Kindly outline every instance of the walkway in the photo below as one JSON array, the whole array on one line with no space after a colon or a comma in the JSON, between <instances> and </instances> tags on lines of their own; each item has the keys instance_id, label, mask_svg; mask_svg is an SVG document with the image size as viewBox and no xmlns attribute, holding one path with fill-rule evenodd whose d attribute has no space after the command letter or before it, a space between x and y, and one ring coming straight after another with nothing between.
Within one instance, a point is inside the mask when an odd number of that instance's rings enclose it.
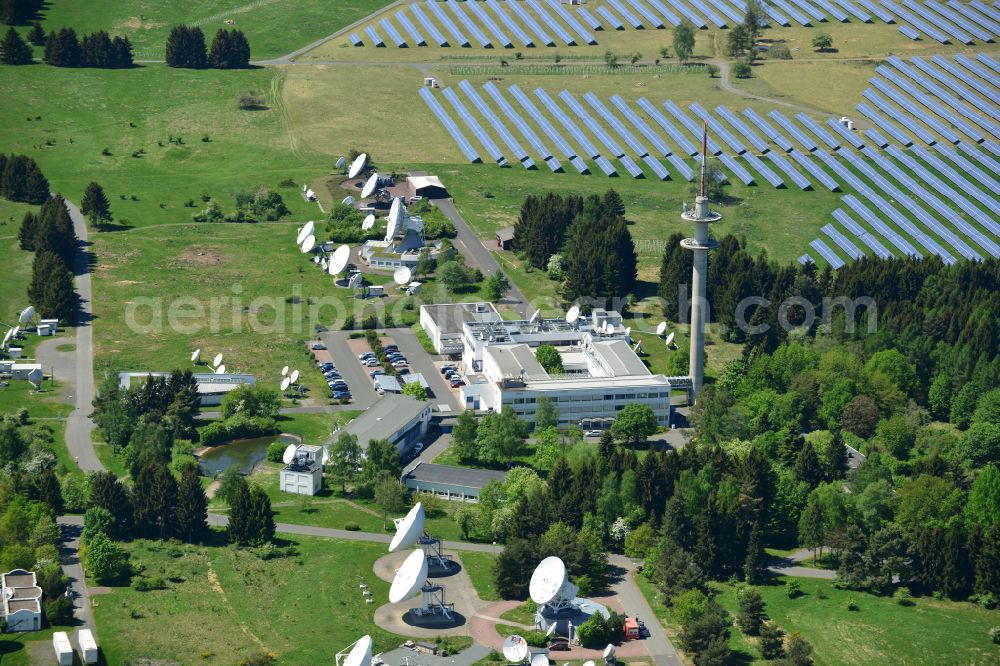
<instances>
[{"instance_id":1,"label":"walkway","mask_svg":"<svg viewBox=\"0 0 1000 666\"><path fill-rule=\"evenodd\" d=\"M96 636L97 632L92 613L88 588L87 589L83 568L79 556L80 540L83 524L83 516L58 516L57 521L61 528L62 540L60 546L60 558L63 571L68 578L70 587L75 594L74 599L74 616L79 622L81 627L90 629Z\"/></svg>"}]
</instances>

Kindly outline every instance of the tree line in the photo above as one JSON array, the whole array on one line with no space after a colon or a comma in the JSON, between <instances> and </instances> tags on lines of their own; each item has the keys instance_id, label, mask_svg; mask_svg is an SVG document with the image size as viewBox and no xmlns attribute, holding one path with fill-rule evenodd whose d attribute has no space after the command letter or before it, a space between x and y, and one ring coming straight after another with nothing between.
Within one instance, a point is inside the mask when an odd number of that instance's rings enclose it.
<instances>
[{"instance_id":1,"label":"tree line","mask_svg":"<svg viewBox=\"0 0 1000 666\"><path fill-rule=\"evenodd\" d=\"M39 46L44 45L43 62L58 67L81 67L115 69L129 68L133 66L133 48L127 37L118 36L112 37L104 30L84 35L81 41L72 28L61 28L58 32L50 31L46 37L42 31L40 25L36 23L28 34L28 39L31 43ZM24 65L33 63L33 52L31 47L12 26L0 41L0 61L9 65Z\"/></svg>"},{"instance_id":2,"label":"tree line","mask_svg":"<svg viewBox=\"0 0 1000 666\"><path fill-rule=\"evenodd\" d=\"M49 183L34 159L25 155L8 155L0 153L0 195L9 200L33 204L42 204L49 196Z\"/></svg>"},{"instance_id":3,"label":"tree line","mask_svg":"<svg viewBox=\"0 0 1000 666\"><path fill-rule=\"evenodd\" d=\"M0 4L0 22L9 25L22 25L26 23L37 16L44 4L42 0L3 0Z\"/></svg>"},{"instance_id":4,"label":"tree line","mask_svg":"<svg viewBox=\"0 0 1000 666\"><path fill-rule=\"evenodd\" d=\"M237 29L219 29L215 35L210 48L206 50L205 36L200 28L181 25L173 27L166 42L165 60L170 67L201 69L208 67L220 69L236 69L249 67L250 57L250 45L243 32Z\"/></svg>"},{"instance_id":5,"label":"tree line","mask_svg":"<svg viewBox=\"0 0 1000 666\"><path fill-rule=\"evenodd\" d=\"M27 212L22 220L18 235L19 244L22 249L35 252L32 268L32 275L27 292L28 300L43 317L57 318L63 321L73 321L79 301L74 289L71 267L75 258L77 239L65 200L58 194L45 200L38 213Z\"/></svg>"}]
</instances>

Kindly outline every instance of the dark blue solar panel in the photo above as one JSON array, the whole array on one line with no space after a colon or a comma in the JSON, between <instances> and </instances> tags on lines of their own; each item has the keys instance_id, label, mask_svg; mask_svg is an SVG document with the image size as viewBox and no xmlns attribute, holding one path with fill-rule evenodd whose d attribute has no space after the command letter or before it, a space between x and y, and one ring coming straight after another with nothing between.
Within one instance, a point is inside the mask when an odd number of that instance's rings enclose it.
<instances>
[{"instance_id":1,"label":"dark blue solar panel","mask_svg":"<svg viewBox=\"0 0 1000 666\"><path fill-rule=\"evenodd\" d=\"M558 160L553 157L549 157L544 160L546 164L550 169L553 173L558 173L562 171L562 167Z\"/></svg>"},{"instance_id":2,"label":"dark blue solar panel","mask_svg":"<svg viewBox=\"0 0 1000 666\"><path fill-rule=\"evenodd\" d=\"M397 20L403 28L410 36L415 46L426 46L426 42L406 14L404 10L400 10L395 16Z\"/></svg>"},{"instance_id":3,"label":"dark blue solar panel","mask_svg":"<svg viewBox=\"0 0 1000 666\"><path fill-rule=\"evenodd\" d=\"M594 159L600 169L609 177L614 177L618 175L617 172L613 166L605 157L598 155Z\"/></svg>"},{"instance_id":4,"label":"dark blue solar panel","mask_svg":"<svg viewBox=\"0 0 1000 666\"><path fill-rule=\"evenodd\" d=\"M529 156L520 161L526 170L536 170L537 166L533 160Z\"/></svg>"},{"instance_id":5,"label":"dark blue solar panel","mask_svg":"<svg viewBox=\"0 0 1000 666\"><path fill-rule=\"evenodd\" d=\"M822 141L828 145L831 149L838 149L840 146L839 141L812 119L800 112L796 115L796 119L804 126Z\"/></svg>"},{"instance_id":6,"label":"dark blue solar panel","mask_svg":"<svg viewBox=\"0 0 1000 666\"><path fill-rule=\"evenodd\" d=\"M767 115L774 120L797 141L805 148L810 151L815 151L818 147L814 141L807 135L799 129L777 110L773 110Z\"/></svg>"},{"instance_id":7,"label":"dark blue solar panel","mask_svg":"<svg viewBox=\"0 0 1000 666\"><path fill-rule=\"evenodd\" d=\"M933 66L919 58L913 58L909 61L923 72L949 88L961 98L970 103L976 111L981 111L996 120L1000 120L1000 111L981 97L959 84L955 79ZM1000 129L991 123L984 125L985 119L980 118L975 121L993 134L1000 135Z\"/></svg>"},{"instance_id":8,"label":"dark blue solar panel","mask_svg":"<svg viewBox=\"0 0 1000 666\"><path fill-rule=\"evenodd\" d=\"M692 112L705 122L713 133L718 136L734 151L738 154L746 153L746 148L720 123L713 117L698 103L693 103L688 106Z\"/></svg>"},{"instance_id":9,"label":"dark blue solar panel","mask_svg":"<svg viewBox=\"0 0 1000 666\"><path fill-rule=\"evenodd\" d=\"M577 14L587 25L587 26L596 31L603 30L603 27L598 19L591 14L585 7L579 6L577 9Z\"/></svg>"},{"instance_id":10,"label":"dark blue solar panel","mask_svg":"<svg viewBox=\"0 0 1000 666\"><path fill-rule=\"evenodd\" d=\"M547 46L555 46L554 40L549 36L532 16L522 7L522 3L517 1L504 2L505 6L511 8L512 10L528 28L533 33L538 37L540 44Z\"/></svg>"},{"instance_id":11,"label":"dark blue solar panel","mask_svg":"<svg viewBox=\"0 0 1000 666\"><path fill-rule=\"evenodd\" d=\"M804 265L810 264L816 265L816 263L810 255L807 253L800 256L797 260L799 264Z\"/></svg>"},{"instance_id":12,"label":"dark blue solar panel","mask_svg":"<svg viewBox=\"0 0 1000 666\"><path fill-rule=\"evenodd\" d=\"M792 0L790 1L800 8L816 22L824 22L828 20L825 15L814 7L808 2L804 0Z\"/></svg>"},{"instance_id":13,"label":"dark blue solar panel","mask_svg":"<svg viewBox=\"0 0 1000 666\"><path fill-rule=\"evenodd\" d=\"M352 33L349 38L353 46L362 46L363 44L361 39L356 33Z\"/></svg>"},{"instance_id":14,"label":"dark blue solar panel","mask_svg":"<svg viewBox=\"0 0 1000 666\"><path fill-rule=\"evenodd\" d=\"M876 237L855 221L845 212L841 209L837 209L832 214L835 220L841 223L844 227L864 244L868 246L878 257L885 259L892 258L892 254Z\"/></svg>"},{"instance_id":15,"label":"dark blue solar panel","mask_svg":"<svg viewBox=\"0 0 1000 666\"><path fill-rule=\"evenodd\" d=\"M462 103L453 89L447 88L442 91L445 98L453 108L459 117L483 146L488 154L499 164L507 162L495 143L486 133L478 121L468 111Z\"/></svg>"},{"instance_id":16,"label":"dark blue solar panel","mask_svg":"<svg viewBox=\"0 0 1000 666\"><path fill-rule=\"evenodd\" d=\"M616 30L624 30L624 26L620 20L609 11L604 5L596 7L596 12Z\"/></svg>"},{"instance_id":17,"label":"dark blue solar panel","mask_svg":"<svg viewBox=\"0 0 1000 666\"><path fill-rule=\"evenodd\" d=\"M890 56L887 61L912 80L928 91L934 96L944 102L959 113L984 129L991 132L995 126L978 113L970 109L956 97L931 81L918 71L905 62L895 56ZM944 75L940 71L930 67L921 61L913 60L915 64L931 69L938 75ZM946 78L951 81L950 77Z\"/></svg>"},{"instance_id":18,"label":"dark blue solar panel","mask_svg":"<svg viewBox=\"0 0 1000 666\"><path fill-rule=\"evenodd\" d=\"M703 134L703 127L689 118L672 100L667 100L663 105L686 129L700 141ZM707 142L708 150L714 155L718 155L723 152L710 135Z\"/></svg>"},{"instance_id":19,"label":"dark blue solar panel","mask_svg":"<svg viewBox=\"0 0 1000 666\"><path fill-rule=\"evenodd\" d=\"M767 143L742 120L724 106L720 105L715 108L715 112L727 122L745 139L759 152L764 153L768 152L770 148Z\"/></svg>"},{"instance_id":20,"label":"dark blue solar panel","mask_svg":"<svg viewBox=\"0 0 1000 666\"><path fill-rule=\"evenodd\" d=\"M389 36L389 37L397 47L403 47L407 46L405 41L396 29L388 20L387 18L380 19L380 25Z\"/></svg>"},{"instance_id":21,"label":"dark blue solar panel","mask_svg":"<svg viewBox=\"0 0 1000 666\"><path fill-rule=\"evenodd\" d=\"M904 6L920 15L935 25L941 28L941 30L959 42L968 45L973 43L972 39L969 35L942 18L935 15L924 6L912 0L900 0Z\"/></svg>"},{"instance_id":22,"label":"dark blue solar panel","mask_svg":"<svg viewBox=\"0 0 1000 666\"><path fill-rule=\"evenodd\" d=\"M447 40L434 24L428 20L427 16L423 12L419 5L413 4L409 8L418 22L431 36L432 40L440 46L445 46L448 44Z\"/></svg>"},{"instance_id":23,"label":"dark blue solar panel","mask_svg":"<svg viewBox=\"0 0 1000 666\"><path fill-rule=\"evenodd\" d=\"M938 139L918 125L914 120L886 101L872 89L866 89L862 95L883 113L893 120L904 125L921 140L928 145L933 145ZM891 124L883 126L879 119L872 117L873 121L893 136L902 142L902 130L898 136Z\"/></svg>"},{"instance_id":24,"label":"dark blue solar panel","mask_svg":"<svg viewBox=\"0 0 1000 666\"><path fill-rule=\"evenodd\" d=\"M990 193L1000 192L1000 185L992 178L968 160L963 157L954 150L939 145L937 148L939 152L952 162L956 164L962 171L976 180L986 187L986 191Z\"/></svg>"},{"instance_id":25,"label":"dark blue solar panel","mask_svg":"<svg viewBox=\"0 0 1000 666\"><path fill-rule=\"evenodd\" d=\"M792 150L789 154L794 160L829 190L834 192L840 189L839 184L832 178L809 157L799 152Z\"/></svg>"},{"instance_id":26,"label":"dark blue solar panel","mask_svg":"<svg viewBox=\"0 0 1000 666\"><path fill-rule=\"evenodd\" d=\"M820 254L821 257L828 262L833 269L838 269L844 266L845 262L830 248L819 238L810 241L809 245Z\"/></svg>"},{"instance_id":27,"label":"dark blue solar panel","mask_svg":"<svg viewBox=\"0 0 1000 666\"><path fill-rule=\"evenodd\" d=\"M580 37L580 43L592 45L597 43L595 38L558 0L549 0L548 5L556 15L562 19L570 28L574 32Z\"/></svg>"},{"instance_id":28,"label":"dark blue solar panel","mask_svg":"<svg viewBox=\"0 0 1000 666\"><path fill-rule=\"evenodd\" d=\"M836 0L837 3L851 14L864 23L872 23L872 18L870 15L863 11L856 5L848 0Z\"/></svg>"},{"instance_id":29,"label":"dark blue solar panel","mask_svg":"<svg viewBox=\"0 0 1000 666\"><path fill-rule=\"evenodd\" d=\"M648 140L660 156L665 156L672 154L669 148L659 135L655 133L645 121L633 111L619 95L614 95L609 99L612 103L622 114L627 122Z\"/></svg>"},{"instance_id":30,"label":"dark blue solar panel","mask_svg":"<svg viewBox=\"0 0 1000 666\"><path fill-rule=\"evenodd\" d=\"M950 124L974 140L979 141L984 139L983 135L974 127L957 116L954 110L946 107L937 101L937 97L932 94L928 95L911 83L909 79L897 74L895 70L879 65L876 69L877 73L881 75L908 94L915 100L938 115L942 119ZM874 86L888 95L891 89L876 78L871 81ZM952 136L941 135L952 142Z\"/></svg>"},{"instance_id":31,"label":"dark blue solar panel","mask_svg":"<svg viewBox=\"0 0 1000 666\"><path fill-rule=\"evenodd\" d=\"M793 147L789 140L781 134L762 117L750 108L745 108L743 113L746 117L778 146L787 152L793 151Z\"/></svg>"},{"instance_id":32,"label":"dark blue solar panel","mask_svg":"<svg viewBox=\"0 0 1000 666\"><path fill-rule=\"evenodd\" d=\"M697 27L701 29L707 28L705 21L697 14L691 10L684 4L676 0L665 0L689 21Z\"/></svg>"},{"instance_id":33,"label":"dark blue solar panel","mask_svg":"<svg viewBox=\"0 0 1000 666\"><path fill-rule=\"evenodd\" d=\"M910 24L915 28L935 40L943 44L949 43L948 36L941 31L935 28L891 0L880 0L881 4L903 20Z\"/></svg>"},{"instance_id":34,"label":"dark blue solar panel","mask_svg":"<svg viewBox=\"0 0 1000 666\"><path fill-rule=\"evenodd\" d=\"M970 0L969 4L981 13L990 18L996 21L1000 21L1000 11L978 0Z\"/></svg>"},{"instance_id":35,"label":"dark blue solar panel","mask_svg":"<svg viewBox=\"0 0 1000 666\"><path fill-rule=\"evenodd\" d=\"M879 78L873 78L870 82L876 89L897 104L915 120L919 120L933 129L943 138L953 143L957 143L960 139L959 135L933 115L926 113L906 96L898 92ZM928 97L924 96L921 100L927 108L944 113L946 118L949 117L946 110ZM924 139L928 143L934 142Z\"/></svg>"},{"instance_id":36,"label":"dark blue solar panel","mask_svg":"<svg viewBox=\"0 0 1000 666\"><path fill-rule=\"evenodd\" d=\"M508 89L525 111L554 143L557 149L561 151L565 158L570 158L575 157L576 153L528 97L515 85L511 85ZM493 85L488 83L487 86Z\"/></svg>"},{"instance_id":37,"label":"dark blue solar panel","mask_svg":"<svg viewBox=\"0 0 1000 666\"><path fill-rule=\"evenodd\" d=\"M809 180L807 179L797 170L784 157L777 153L772 152L766 155L770 160L794 182L800 189L805 190L811 189L812 186Z\"/></svg>"},{"instance_id":38,"label":"dark blue solar panel","mask_svg":"<svg viewBox=\"0 0 1000 666\"><path fill-rule=\"evenodd\" d=\"M691 156L698 155L699 151L687 137L679 130L651 103L643 97L637 99L637 103L653 120L658 123L678 145L683 153Z\"/></svg>"},{"instance_id":39,"label":"dark blue solar panel","mask_svg":"<svg viewBox=\"0 0 1000 666\"><path fill-rule=\"evenodd\" d=\"M607 4L612 8L628 23L635 29L642 29L643 26L640 20L633 14L618 0L607 0Z\"/></svg>"},{"instance_id":40,"label":"dark blue solar panel","mask_svg":"<svg viewBox=\"0 0 1000 666\"><path fill-rule=\"evenodd\" d=\"M569 159L570 162L578 172L582 174L586 174L590 173L589 169L585 163L579 157L575 156Z\"/></svg>"},{"instance_id":41,"label":"dark blue solar panel","mask_svg":"<svg viewBox=\"0 0 1000 666\"><path fill-rule=\"evenodd\" d=\"M936 64L965 85L972 88L976 91L992 101L996 104L1000 104L1000 98L989 85L981 81L975 77L970 77L967 72L951 61L938 55L934 55L931 59Z\"/></svg>"},{"instance_id":42,"label":"dark blue solar panel","mask_svg":"<svg viewBox=\"0 0 1000 666\"><path fill-rule=\"evenodd\" d=\"M848 129L845 125L834 118L829 118L827 124L836 134L840 136L854 147L854 148L859 149L864 146L864 143L854 131Z\"/></svg>"},{"instance_id":43,"label":"dark blue solar panel","mask_svg":"<svg viewBox=\"0 0 1000 666\"><path fill-rule=\"evenodd\" d=\"M741 12L735 10L722 0L708 0L708 3L724 15L735 25L742 23L743 15Z\"/></svg>"},{"instance_id":44,"label":"dark blue solar panel","mask_svg":"<svg viewBox=\"0 0 1000 666\"><path fill-rule=\"evenodd\" d=\"M485 10L481 2L466 2L466 6L480 21L493 36L499 45L506 48L512 48L513 44L509 37L505 34Z\"/></svg>"},{"instance_id":45,"label":"dark blue solar panel","mask_svg":"<svg viewBox=\"0 0 1000 666\"><path fill-rule=\"evenodd\" d=\"M891 14L870 0L856 0L857 4L858 4L870 13L877 17L885 23L893 23L894 20Z\"/></svg>"},{"instance_id":46,"label":"dark blue solar panel","mask_svg":"<svg viewBox=\"0 0 1000 666\"><path fill-rule=\"evenodd\" d=\"M1000 76L996 75L987 68L983 66L976 61L963 54L959 53L954 56L955 61L963 67L999 89L1000 87Z\"/></svg>"},{"instance_id":47,"label":"dark blue solar panel","mask_svg":"<svg viewBox=\"0 0 1000 666\"><path fill-rule=\"evenodd\" d=\"M466 47L470 46L469 42L460 31L457 26L445 12L441 4L435 0L427 0L426 4L435 15L439 22L444 25L445 29L456 41L459 46Z\"/></svg>"},{"instance_id":48,"label":"dark blue solar panel","mask_svg":"<svg viewBox=\"0 0 1000 666\"><path fill-rule=\"evenodd\" d=\"M432 94L429 89L421 87L418 92L459 146L464 155L472 162L480 162L481 160L469 141L465 137L451 118L439 102Z\"/></svg>"},{"instance_id":49,"label":"dark blue solar panel","mask_svg":"<svg viewBox=\"0 0 1000 666\"><path fill-rule=\"evenodd\" d=\"M880 130L884 131L904 146L909 146L913 144L913 140L904 132L893 123L865 103L859 103L856 108L878 126ZM876 138L872 134L866 131L866 135L874 140Z\"/></svg>"},{"instance_id":50,"label":"dark blue solar panel","mask_svg":"<svg viewBox=\"0 0 1000 666\"><path fill-rule=\"evenodd\" d=\"M905 24L900 24L898 27L898 31L904 35L912 40L920 40L920 33L910 26Z\"/></svg>"},{"instance_id":51,"label":"dark blue solar panel","mask_svg":"<svg viewBox=\"0 0 1000 666\"><path fill-rule=\"evenodd\" d=\"M526 47L530 47L534 46L534 42L509 15L500 3L495 0L485 0L485 4L494 12L501 22L515 37L519 41Z\"/></svg>"},{"instance_id":52,"label":"dark blue solar panel","mask_svg":"<svg viewBox=\"0 0 1000 666\"><path fill-rule=\"evenodd\" d=\"M588 92L583 96L598 115L605 120L635 154L640 157L645 156L649 152L624 125L592 92Z\"/></svg>"},{"instance_id":53,"label":"dark blue solar panel","mask_svg":"<svg viewBox=\"0 0 1000 666\"><path fill-rule=\"evenodd\" d=\"M863 258L864 254L858 247L831 224L826 224L820 230L827 236L848 255L851 259L856 260Z\"/></svg>"},{"instance_id":54,"label":"dark blue solar panel","mask_svg":"<svg viewBox=\"0 0 1000 666\"><path fill-rule=\"evenodd\" d=\"M567 45L575 45L575 40L560 23L553 18L548 12L545 7L536 0L521 0L530 6L535 12L544 25L548 26L555 33L557 37Z\"/></svg>"},{"instance_id":55,"label":"dark blue solar panel","mask_svg":"<svg viewBox=\"0 0 1000 666\"><path fill-rule=\"evenodd\" d=\"M979 145L984 148L993 155L1000 157L1000 145L995 142L991 140L988 140Z\"/></svg>"},{"instance_id":56,"label":"dark blue solar panel","mask_svg":"<svg viewBox=\"0 0 1000 666\"><path fill-rule=\"evenodd\" d=\"M734 174L744 183L747 185L753 185L755 182L753 177L748 170L727 154L722 153L718 156L720 160L727 169Z\"/></svg>"},{"instance_id":57,"label":"dark blue solar panel","mask_svg":"<svg viewBox=\"0 0 1000 666\"><path fill-rule=\"evenodd\" d=\"M529 155L510 132L505 125L467 80L463 80L458 83L460 89L472 102L474 106L486 120L488 125L496 131L515 157L523 162Z\"/></svg>"},{"instance_id":58,"label":"dark blue solar panel","mask_svg":"<svg viewBox=\"0 0 1000 666\"><path fill-rule=\"evenodd\" d=\"M789 15L794 20L801 25L806 26L811 25L809 18L804 15L795 8L783 0L772 0L772 4L776 6Z\"/></svg>"},{"instance_id":59,"label":"dark blue solar panel","mask_svg":"<svg viewBox=\"0 0 1000 666\"><path fill-rule=\"evenodd\" d=\"M384 42L375 30L373 26L369 26L364 29L365 33L368 37L373 45L377 47L384 47Z\"/></svg>"},{"instance_id":60,"label":"dark blue solar panel","mask_svg":"<svg viewBox=\"0 0 1000 666\"><path fill-rule=\"evenodd\" d=\"M813 154L820 158L822 162L843 180L849 184L852 188L860 192L868 192L872 190L866 185L856 176L848 170L829 154L821 149L817 149Z\"/></svg>"},{"instance_id":61,"label":"dark blue solar panel","mask_svg":"<svg viewBox=\"0 0 1000 666\"><path fill-rule=\"evenodd\" d=\"M872 211L853 195L846 195L842 201L847 205L867 223L887 240L900 250L903 254L919 258L923 256L917 249L885 223Z\"/></svg>"},{"instance_id":62,"label":"dark blue solar panel","mask_svg":"<svg viewBox=\"0 0 1000 666\"><path fill-rule=\"evenodd\" d=\"M932 9L940 15L964 30L979 40L986 42L994 41L988 31L970 21L951 9L934 0L925 0L925 5Z\"/></svg>"},{"instance_id":63,"label":"dark blue solar panel","mask_svg":"<svg viewBox=\"0 0 1000 666\"><path fill-rule=\"evenodd\" d=\"M1000 35L1000 23L995 22L977 12L971 7L955 0L948 0L947 6L979 25L984 27L995 35Z\"/></svg>"},{"instance_id":64,"label":"dark blue solar panel","mask_svg":"<svg viewBox=\"0 0 1000 666\"><path fill-rule=\"evenodd\" d=\"M634 178L644 178L644 175L640 167L627 155L621 155L618 159L627 172Z\"/></svg>"},{"instance_id":65,"label":"dark blue solar panel","mask_svg":"<svg viewBox=\"0 0 1000 666\"><path fill-rule=\"evenodd\" d=\"M827 0L814 0L821 10L832 16L837 20L841 22L849 22L849 16L838 6L832 2L828 2Z\"/></svg>"},{"instance_id":66,"label":"dark blue solar panel","mask_svg":"<svg viewBox=\"0 0 1000 666\"><path fill-rule=\"evenodd\" d=\"M692 181L695 176L695 172L681 157L675 154L667 155L667 159L688 182Z\"/></svg>"},{"instance_id":67,"label":"dark blue solar panel","mask_svg":"<svg viewBox=\"0 0 1000 666\"><path fill-rule=\"evenodd\" d=\"M708 21L717 27L722 28L726 27L726 23L724 19L714 12L707 3L698 5L698 9L707 17Z\"/></svg>"},{"instance_id":68,"label":"dark blue solar panel","mask_svg":"<svg viewBox=\"0 0 1000 666\"><path fill-rule=\"evenodd\" d=\"M593 159L597 157L600 153L590 141L576 125L544 90L537 87L534 91L536 98L539 99L552 116L556 119L577 143L583 151L583 156Z\"/></svg>"},{"instance_id":69,"label":"dark blue solar panel","mask_svg":"<svg viewBox=\"0 0 1000 666\"><path fill-rule=\"evenodd\" d=\"M586 111L579 103L572 94L564 89L559 96L575 115L605 147L610 152L612 157L620 157L626 153L622 148Z\"/></svg>"},{"instance_id":70,"label":"dark blue solar panel","mask_svg":"<svg viewBox=\"0 0 1000 666\"><path fill-rule=\"evenodd\" d=\"M747 152L741 156L746 161L774 187L779 188L784 186L784 181L772 170L757 157L751 153Z\"/></svg>"},{"instance_id":71,"label":"dark blue solar panel","mask_svg":"<svg viewBox=\"0 0 1000 666\"><path fill-rule=\"evenodd\" d=\"M971 145L961 141L957 146L960 151L964 153L970 158L976 160L988 168L986 172L994 174L1000 174L1000 166L993 160L989 156L978 150ZM1000 191L999 189L995 191Z\"/></svg>"},{"instance_id":72,"label":"dark blue solar panel","mask_svg":"<svg viewBox=\"0 0 1000 666\"><path fill-rule=\"evenodd\" d=\"M661 18L653 12L644 4L639 0L626 0L631 8L637 12L647 24L655 28L660 29L664 28L665 24Z\"/></svg>"},{"instance_id":73,"label":"dark blue solar panel","mask_svg":"<svg viewBox=\"0 0 1000 666\"><path fill-rule=\"evenodd\" d=\"M543 160L547 160L552 157L552 153L539 138L535 132L529 127L503 96L500 90L491 82L486 82L483 87L499 108L501 113L513 124Z\"/></svg>"},{"instance_id":74,"label":"dark blue solar panel","mask_svg":"<svg viewBox=\"0 0 1000 666\"><path fill-rule=\"evenodd\" d=\"M1000 203L966 179L957 171L936 155L922 148L914 147L913 152L925 162L935 169L958 187L960 191L972 197L991 210L996 217L1000 217ZM1000 236L1000 225L991 218L987 221L977 219L993 233Z\"/></svg>"},{"instance_id":75,"label":"dark blue solar panel","mask_svg":"<svg viewBox=\"0 0 1000 666\"><path fill-rule=\"evenodd\" d=\"M668 180L670 177L669 173L659 160L658 160L652 155L647 155L642 158L654 173L660 180Z\"/></svg>"}]
</instances>

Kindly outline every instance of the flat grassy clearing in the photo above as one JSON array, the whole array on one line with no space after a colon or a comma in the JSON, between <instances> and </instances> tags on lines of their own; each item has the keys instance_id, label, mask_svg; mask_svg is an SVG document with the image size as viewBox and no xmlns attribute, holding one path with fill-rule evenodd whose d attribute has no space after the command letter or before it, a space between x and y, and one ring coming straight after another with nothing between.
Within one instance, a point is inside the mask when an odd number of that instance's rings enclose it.
<instances>
[{"instance_id":1,"label":"flat grassy clearing","mask_svg":"<svg viewBox=\"0 0 1000 666\"><path fill-rule=\"evenodd\" d=\"M371 515L352 506L341 500L324 501L316 500L305 502L288 494L280 506L274 506L276 522L342 529L347 529L351 525L359 527L362 532L379 533L384 531L381 518ZM284 506L287 501L292 503Z\"/></svg>"},{"instance_id":2,"label":"flat grassy clearing","mask_svg":"<svg viewBox=\"0 0 1000 666\"><path fill-rule=\"evenodd\" d=\"M262 560L248 551L221 546L172 546L154 542L138 542L126 545L134 560L144 565L147 575L176 578L165 591L139 592L127 587L114 587L110 594L93 598L95 618L101 629L102 647L108 663L125 663L129 658L144 656L190 664L205 660L230 664L255 653L274 652L280 663L319 663L367 632L373 636L376 652L396 647L403 639L380 630L373 622L374 611L383 601L367 606L357 586L361 579L369 584L376 600L386 600L389 585L372 574L373 562L385 552L384 544L301 537L291 540L300 553L293 557Z\"/></svg>"},{"instance_id":3,"label":"flat grassy clearing","mask_svg":"<svg viewBox=\"0 0 1000 666\"><path fill-rule=\"evenodd\" d=\"M47 31L65 26L73 27L78 34L103 29L112 34L127 35L134 46L136 59L163 59L166 37L173 26L183 23L199 27L204 31L209 46L217 29L237 27L245 33L250 44L252 59L273 58L290 52L328 35L388 4L385 0L342 0L332 3L315 0L303 0L292 5L276 0L209 0L162 3L151 0L113 0L97 3L92 6L66 0L54 0L42 15L43 26ZM227 18L235 23L227 26Z\"/></svg>"},{"instance_id":4,"label":"flat grassy clearing","mask_svg":"<svg viewBox=\"0 0 1000 666\"><path fill-rule=\"evenodd\" d=\"M469 551L462 551L457 555L469 576L477 593L481 599L490 601L499 600L500 596L494 585L492 569L497 556L492 553Z\"/></svg>"},{"instance_id":5,"label":"flat grassy clearing","mask_svg":"<svg viewBox=\"0 0 1000 666\"><path fill-rule=\"evenodd\" d=\"M884 55L873 60L848 60L824 62L818 59L803 61L763 60L753 67L753 78L730 81L734 86L749 93L801 103L836 116L845 115L863 123L864 119L854 108L869 81L875 74L875 68L884 59ZM795 115L790 109L780 109L785 116L790 112ZM826 121L818 113L814 119Z\"/></svg>"},{"instance_id":6,"label":"flat grassy clearing","mask_svg":"<svg viewBox=\"0 0 1000 666\"><path fill-rule=\"evenodd\" d=\"M52 635L57 631L64 631L71 634L77 630L75 626L50 626L38 631L4 634L0 641L0 666L27 666L42 663L48 663L52 654Z\"/></svg>"},{"instance_id":7,"label":"flat grassy clearing","mask_svg":"<svg viewBox=\"0 0 1000 666\"><path fill-rule=\"evenodd\" d=\"M886 24L877 19L871 24L863 24L856 20L848 23L833 21L820 23L811 27L803 27L793 22L793 26L764 30L763 39L785 40L791 52L793 61L806 59L827 60L870 57L883 58L892 53L904 58L924 55L939 54L950 56L958 52L973 52L984 49L982 44L971 47L951 44L943 45L931 39L913 41L898 31L898 24ZM833 50L823 53L815 51L810 43L813 36L823 31L833 38Z\"/></svg>"},{"instance_id":8,"label":"flat grassy clearing","mask_svg":"<svg viewBox=\"0 0 1000 666\"><path fill-rule=\"evenodd\" d=\"M22 380L10 380L8 385L0 388L0 413L14 412L22 407L27 407L30 418L37 419L47 419L66 418L74 408L68 404L61 397L61 387L57 382L55 386L47 379L43 384L44 392L36 393L34 388L29 382Z\"/></svg>"},{"instance_id":9,"label":"flat grassy clearing","mask_svg":"<svg viewBox=\"0 0 1000 666\"><path fill-rule=\"evenodd\" d=\"M8 221L4 226L0 226L0 248L4 263L4 287L0 292L0 330L6 333L8 326L16 324L18 315L27 305L27 289L31 280L34 253L21 250L16 237L24 212L31 210L37 212L37 207L19 206L4 207L11 212L14 221ZM7 220L5 216L0 219ZM1 199L5 203L11 203Z\"/></svg>"}]
</instances>

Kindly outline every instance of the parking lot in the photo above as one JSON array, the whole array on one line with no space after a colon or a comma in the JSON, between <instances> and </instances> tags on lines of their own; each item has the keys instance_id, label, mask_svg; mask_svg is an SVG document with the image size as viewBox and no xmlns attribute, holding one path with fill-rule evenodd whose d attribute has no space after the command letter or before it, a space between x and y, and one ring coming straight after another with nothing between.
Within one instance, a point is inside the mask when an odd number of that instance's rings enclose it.
<instances>
[{"instance_id":1,"label":"parking lot","mask_svg":"<svg viewBox=\"0 0 1000 666\"><path fill-rule=\"evenodd\" d=\"M352 353L349 344L348 332L327 332L321 334L320 338L327 348L326 352L348 386L352 396L351 405L358 409L366 409L376 402L378 397L367 374L358 361L356 355Z\"/></svg>"}]
</instances>

